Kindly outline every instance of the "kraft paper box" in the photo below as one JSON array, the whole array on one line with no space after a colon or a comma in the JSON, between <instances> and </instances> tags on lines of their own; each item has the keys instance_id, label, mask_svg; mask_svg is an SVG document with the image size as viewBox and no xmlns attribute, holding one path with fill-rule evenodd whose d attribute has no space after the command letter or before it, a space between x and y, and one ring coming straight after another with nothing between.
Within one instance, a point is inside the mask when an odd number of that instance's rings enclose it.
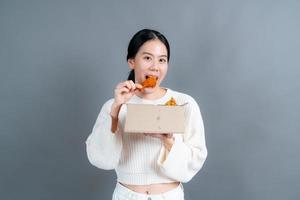
<instances>
[{"instance_id":1,"label":"kraft paper box","mask_svg":"<svg viewBox=\"0 0 300 200\"><path fill-rule=\"evenodd\" d=\"M126 104L127 108L127 113L125 123L124 131L128 133L184 133L186 120L185 115L185 105L168 106L162 105L138 104Z\"/></svg>"}]
</instances>

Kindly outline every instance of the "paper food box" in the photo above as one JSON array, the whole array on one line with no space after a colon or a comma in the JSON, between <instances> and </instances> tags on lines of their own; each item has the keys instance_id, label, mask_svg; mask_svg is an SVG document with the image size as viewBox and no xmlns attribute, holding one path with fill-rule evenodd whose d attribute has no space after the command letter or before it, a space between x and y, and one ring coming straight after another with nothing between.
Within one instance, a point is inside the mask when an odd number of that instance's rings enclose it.
<instances>
[{"instance_id":1,"label":"paper food box","mask_svg":"<svg viewBox=\"0 0 300 200\"><path fill-rule=\"evenodd\" d=\"M185 113L185 104L181 105L168 106L164 105L134 104L127 104L127 113L125 123L124 131L128 133L184 133L185 129L186 120Z\"/></svg>"}]
</instances>

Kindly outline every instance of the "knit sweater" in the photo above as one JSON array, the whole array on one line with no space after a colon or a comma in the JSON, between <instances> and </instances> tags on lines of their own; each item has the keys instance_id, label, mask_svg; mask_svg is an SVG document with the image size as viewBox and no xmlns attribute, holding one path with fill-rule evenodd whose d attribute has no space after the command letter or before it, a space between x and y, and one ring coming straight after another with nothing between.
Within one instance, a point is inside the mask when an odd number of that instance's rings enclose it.
<instances>
[{"instance_id":1,"label":"knit sweater","mask_svg":"<svg viewBox=\"0 0 300 200\"><path fill-rule=\"evenodd\" d=\"M126 103L145 104L163 104L173 97L178 104L188 103L185 107L185 115L187 119L185 132L182 134L173 134L175 140L169 152L165 147L160 139L145 135L141 133L123 133L127 107L124 103L120 109L119 116L118 127L116 133L111 133L111 126L112 120L110 114L112 104L114 99L108 100L102 107L91 133L86 140L86 148L88 158L91 164L99 168L107 170L115 169L118 181L126 184L141 185L146 185L158 183L187 182L202 168L207 156L207 151L205 141L204 128L202 118L199 107L195 100L189 95L171 90L167 88L167 91L163 97L155 100L146 100L135 95Z\"/></svg>"}]
</instances>

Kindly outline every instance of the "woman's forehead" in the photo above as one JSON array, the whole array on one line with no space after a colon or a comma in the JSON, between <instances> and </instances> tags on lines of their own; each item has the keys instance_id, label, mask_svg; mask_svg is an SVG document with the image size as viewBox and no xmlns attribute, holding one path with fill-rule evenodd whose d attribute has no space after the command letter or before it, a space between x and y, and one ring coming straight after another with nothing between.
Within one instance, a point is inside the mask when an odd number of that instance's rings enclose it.
<instances>
[{"instance_id":1,"label":"woman's forehead","mask_svg":"<svg viewBox=\"0 0 300 200\"><path fill-rule=\"evenodd\" d=\"M167 49L165 45L160 40L156 39L155 40L151 40L146 42L140 47L139 52L141 54L147 54L159 56L167 56Z\"/></svg>"}]
</instances>

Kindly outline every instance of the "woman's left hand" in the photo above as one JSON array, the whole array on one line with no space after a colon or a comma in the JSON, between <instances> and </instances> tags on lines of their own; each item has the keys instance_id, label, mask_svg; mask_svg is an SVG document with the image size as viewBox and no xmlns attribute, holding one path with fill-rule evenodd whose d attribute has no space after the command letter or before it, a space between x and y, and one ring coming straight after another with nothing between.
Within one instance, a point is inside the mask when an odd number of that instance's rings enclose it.
<instances>
[{"instance_id":1,"label":"woman's left hand","mask_svg":"<svg viewBox=\"0 0 300 200\"><path fill-rule=\"evenodd\" d=\"M173 144L174 144L174 140L175 140L172 133L157 134L155 133L144 133L145 136L149 136L160 139L166 148L170 151Z\"/></svg>"}]
</instances>

